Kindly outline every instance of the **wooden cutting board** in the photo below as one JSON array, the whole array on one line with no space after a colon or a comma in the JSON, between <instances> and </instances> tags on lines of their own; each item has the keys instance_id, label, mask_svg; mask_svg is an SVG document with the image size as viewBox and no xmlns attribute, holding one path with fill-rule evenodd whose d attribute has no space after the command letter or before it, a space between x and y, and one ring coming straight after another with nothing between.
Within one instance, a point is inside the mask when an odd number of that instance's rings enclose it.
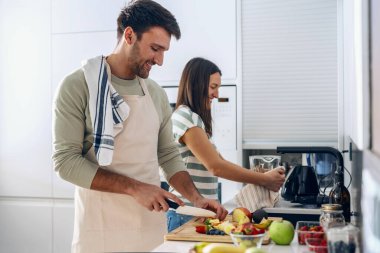
<instances>
[{"instance_id":1,"label":"wooden cutting board","mask_svg":"<svg viewBox=\"0 0 380 253\"><path fill-rule=\"evenodd\" d=\"M167 234L164 238L165 240L178 241L194 241L201 242L199 241L206 242L219 242L232 243L232 239L231 239L230 235L210 235L197 233L195 230L195 225L200 225L204 224L200 222L198 217L194 217L188 222ZM270 243L269 233L267 233L263 240L262 244L265 245ZM270 219L277 220L282 220L282 218L270 217ZM230 214L226 219L231 220Z\"/></svg>"}]
</instances>

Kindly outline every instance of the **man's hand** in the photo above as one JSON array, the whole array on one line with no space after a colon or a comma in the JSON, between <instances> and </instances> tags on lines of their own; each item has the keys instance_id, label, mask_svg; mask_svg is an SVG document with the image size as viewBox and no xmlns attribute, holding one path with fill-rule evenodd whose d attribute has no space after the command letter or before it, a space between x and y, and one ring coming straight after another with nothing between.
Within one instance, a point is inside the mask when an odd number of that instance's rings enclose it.
<instances>
[{"instance_id":1,"label":"man's hand","mask_svg":"<svg viewBox=\"0 0 380 253\"><path fill-rule=\"evenodd\" d=\"M175 195L157 186L140 182L138 182L135 186L133 191L131 192L131 196L135 198L137 202L151 211L168 211L169 207L165 199L170 199L182 206L185 203L181 200Z\"/></svg>"},{"instance_id":2,"label":"man's hand","mask_svg":"<svg viewBox=\"0 0 380 253\"><path fill-rule=\"evenodd\" d=\"M224 220L228 212L218 201L204 198L198 191L193 182L188 172L186 171L180 171L175 174L170 178L169 183L179 192L187 199L194 204L194 206L210 210L216 213L216 218L221 219L219 220Z\"/></svg>"},{"instance_id":3,"label":"man's hand","mask_svg":"<svg viewBox=\"0 0 380 253\"><path fill-rule=\"evenodd\" d=\"M210 210L216 213L216 217L214 218L218 218L220 220L224 220L226 217L228 213L228 212L218 201L210 199L202 198L201 198L195 202L194 205L194 206Z\"/></svg>"},{"instance_id":4,"label":"man's hand","mask_svg":"<svg viewBox=\"0 0 380 253\"><path fill-rule=\"evenodd\" d=\"M267 177L267 179L263 186L272 191L276 191L275 192L279 191L285 180L285 168L283 167L278 167L276 168L265 173L264 173Z\"/></svg>"},{"instance_id":5,"label":"man's hand","mask_svg":"<svg viewBox=\"0 0 380 253\"><path fill-rule=\"evenodd\" d=\"M149 184L121 175L115 173L101 168L98 168L97 172L95 176L91 185L91 189L105 192L109 192L129 195L136 199L137 202L148 209L152 211L167 211L169 207L165 199L170 199L182 206L184 203L175 195L164 190L157 186Z\"/></svg>"}]
</instances>

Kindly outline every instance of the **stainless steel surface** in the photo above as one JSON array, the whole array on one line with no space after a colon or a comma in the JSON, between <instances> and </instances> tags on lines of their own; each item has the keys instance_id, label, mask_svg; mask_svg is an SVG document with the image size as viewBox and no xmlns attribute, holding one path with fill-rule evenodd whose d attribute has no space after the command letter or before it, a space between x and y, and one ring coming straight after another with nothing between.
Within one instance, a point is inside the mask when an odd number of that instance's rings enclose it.
<instances>
[{"instance_id":1,"label":"stainless steel surface","mask_svg":"<svg viewBox=\"0 0 380 253\"><path fill-rule=\"evenodd\" d=\"M191 215L191 216L202 217L215 217L216 215L216 213L209 210L204 209L195 207L187 206L180 206L176 209L175 209L178 214Z\"/></svg>"}]
</instances>

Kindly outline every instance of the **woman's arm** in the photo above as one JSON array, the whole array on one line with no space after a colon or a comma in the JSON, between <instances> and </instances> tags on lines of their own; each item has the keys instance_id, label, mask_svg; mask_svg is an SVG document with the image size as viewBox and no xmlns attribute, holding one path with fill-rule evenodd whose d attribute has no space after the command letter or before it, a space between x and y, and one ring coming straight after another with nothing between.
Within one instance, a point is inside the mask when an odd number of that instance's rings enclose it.
<instances>
[{"instance_id":1,"label":"woman's arm","mask_svg":"<svg viewBox=\"0 0 380 253\"><path fill-rule=\"evenodd\" d=\"M225 160L219 155L209 140L204 130L198 127L192 127L185 132L180 141L185 144L205 167L215 176L234 181L259 185L263 186L269 189L269 190L278 191L285 179L284 170L281 168L277 168L266 173L261 173L252 171Z\"/></svg>"}]
</instances>

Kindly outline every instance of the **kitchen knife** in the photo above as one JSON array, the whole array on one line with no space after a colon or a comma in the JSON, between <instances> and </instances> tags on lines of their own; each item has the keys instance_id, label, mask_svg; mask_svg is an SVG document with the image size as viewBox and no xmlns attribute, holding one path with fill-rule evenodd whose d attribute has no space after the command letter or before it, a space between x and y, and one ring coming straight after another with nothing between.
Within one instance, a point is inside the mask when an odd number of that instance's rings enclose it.
<instances>
[{"instance_id":1,"label":"kitchen knife","mask_svg":"<svg viewBox=\"0 0 380 253\"><path fill-rule=\"evenodd\" d=\"M174 202L170 200L166 199L167 203L168 203L169 207L175 209L176 213L181 214L199 217L215 217L216 215L216 213L212 211L206 209L189 206L181 206L175 202Z\"/></svg>"}]
</instances>

